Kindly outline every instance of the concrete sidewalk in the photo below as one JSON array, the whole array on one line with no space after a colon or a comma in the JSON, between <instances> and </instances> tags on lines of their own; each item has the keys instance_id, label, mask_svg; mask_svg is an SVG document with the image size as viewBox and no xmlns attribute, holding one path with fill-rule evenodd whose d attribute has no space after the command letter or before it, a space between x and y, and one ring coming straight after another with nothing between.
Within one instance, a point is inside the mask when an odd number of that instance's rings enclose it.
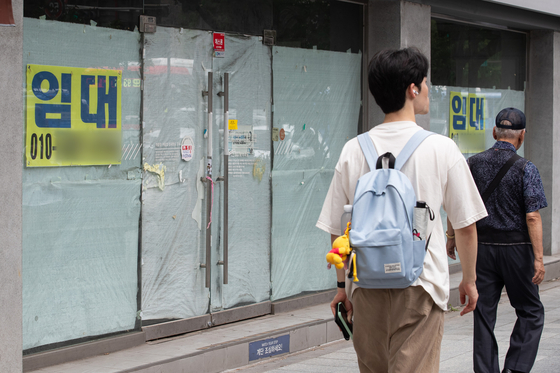
<instances>
[{"instance_id":1,"label":"concrete sidewalk","mask_svg":"<svg viewBox=\"0 0 560 373\"><path fill-rule=\"evenodd\" d=\"M269 315L164 339L148 342L140 346L112 353L35 370L26 368L25 372L58 373L120 373L131 372L154 373L220 372L235 369L245 369L249 372L279 371L286 372L357 372L356 357L350 342L340 341L342 336L333 320L328 303L292 311ZM445 330L441 359L441 372L472 372L472 314L461 318L458 312L447 312ZM560 371L560 319L560 281L543 283L541 294L546 311L546 323L537 364L533 371L553 372ZM497 332L501 353L505 354L509 335L515 318L514 312L504 298L500 304ZM546 257L547 278L560 276L560 256ZM451 304L457 304L454 299L458 297L457 287L461 277L461 273L451 275ZM346 370L327 370L338 366L333 361L344 360ZM248 365L261 362L252 368ZM300 363L298 359L312 364Z\"/></svg>"},{"instance_id":2,"label":"concrete sidewalk","mask_svg":"<svg viewBox=\"0 0 560 373\"><path fill-rule=\"evenodd\" d=\"M358 372L358 365L356 355L352 343L343 340L329 343L297 353L271 359L236 369L228 370L229 373L237 372L242 373L299 373L303 372L312 373L353 373ZM450 311L445 314L445 328L440 361L440 373L462 373L473 372L472 356L473 346L473 320L472 313L461 317L458 311ZM536 362L532 370L533 373L548 373L560 371L560 281L549 281L541 285L540 291L541 299L545 307L545 325ZM516 319L515 312L504 293L498 307L498 318L495 333L498 341L500 354L500 365L502 369L509 342L509 337Z\"/></svg>"}]
</instances>

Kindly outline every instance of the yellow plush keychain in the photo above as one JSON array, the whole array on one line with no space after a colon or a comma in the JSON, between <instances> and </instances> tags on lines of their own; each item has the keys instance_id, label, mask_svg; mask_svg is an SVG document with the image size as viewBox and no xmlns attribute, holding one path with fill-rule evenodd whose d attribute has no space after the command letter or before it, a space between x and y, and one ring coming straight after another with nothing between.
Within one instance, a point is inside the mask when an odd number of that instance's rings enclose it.
<instances>
[{"instance_id":1,"label":"yellow plush keychain","mask_svg":"<svg viewBox=\"0 0 560 373\"><path fill-rule=\"evenodd\" d=\"M349 233L351 224L352 223L348 222L344 235L337 237L333 243L332 248L326 256L326 259L329 264L330 269L330 265L334 265L338 269L344 268L344 263L347 259L347 256L351 254L352 250L350 246ZM354 282L358 282L356 266L356 257L355 255L352 257L353 261L353 272Z\"/></svg>"}]
</instances>

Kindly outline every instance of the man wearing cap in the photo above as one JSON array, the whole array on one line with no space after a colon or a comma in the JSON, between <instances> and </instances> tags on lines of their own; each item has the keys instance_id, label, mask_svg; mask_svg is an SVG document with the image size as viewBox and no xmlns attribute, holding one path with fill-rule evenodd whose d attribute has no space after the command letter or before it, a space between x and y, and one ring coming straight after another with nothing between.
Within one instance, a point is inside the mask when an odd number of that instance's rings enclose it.
<instances>
[{"instance_id":1,"label":"man wearing cap","mask_svg":"<svg viewBox=\"0 0 560 373\"><path fill-rule=\"evenodd\" d=\"M476 266L477 279L476 284L479 291L478 305L474 312L474 371L478 373L499 373L498 346L494 333L498 303L504 284L511 304L516 310L517 320L511 335L503 372L529 372L534 364L544 323L544 308L539 298L538 285L543 281L545 271L543 262L542 225L539 210L547 206L540 174L534 164L516 154L525 138L525 115L517 108L505 108L497 115L492 137L497 140L493 147L468 159L469 167L489 215L477 222L478 242L478 254ZM448 221L447 246L449 256L454 258L454 231Z\"/></svg>"}]
</instances>

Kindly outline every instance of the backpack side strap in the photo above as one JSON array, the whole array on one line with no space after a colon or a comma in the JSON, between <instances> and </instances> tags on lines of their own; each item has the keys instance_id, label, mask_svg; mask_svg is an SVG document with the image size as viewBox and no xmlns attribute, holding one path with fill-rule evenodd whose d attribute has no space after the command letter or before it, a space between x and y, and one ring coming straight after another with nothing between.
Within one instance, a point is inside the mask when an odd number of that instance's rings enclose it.
<instances>
[{"instance_id":1,"label":"backpack side strap","mask_svg":"<svg viewBox=\"0 0 560 373\"><path fill-rule=\"evenodd\" d=\"M371 172L372 171L375 170L378 157L378 155L376 151L372 141L369 135L369 131L364 133L357 136L360 146L365 157Z\"/></svg>"},{"instance_id":2,"label":"backpack side strap","mask_svg":"<svg viewBox=\"0 0 560 373\"><path fill-rule=\"evenodd\" d=\"M396 159L395 166L395 170L400 170L409 158L420 144L428 137L435 133L429 131L423 130L419 130L411 137L402 150Z\"/></svg>"}]
</instances>

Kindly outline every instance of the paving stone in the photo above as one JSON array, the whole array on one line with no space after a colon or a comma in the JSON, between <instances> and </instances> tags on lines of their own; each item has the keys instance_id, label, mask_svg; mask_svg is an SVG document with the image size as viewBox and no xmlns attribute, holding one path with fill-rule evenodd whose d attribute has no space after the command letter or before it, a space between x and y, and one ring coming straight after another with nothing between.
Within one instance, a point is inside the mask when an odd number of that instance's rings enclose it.
<instances>
[{"instance_id":1,"label":"paving stone","mask_svg":"<svg viewBox=\"0 0 560 373\"><path fill-rule=\"evenodd\" d=\"M309 352L305 351L296 356L289 356L282 360L281 366L270 363L266 366L256 367L242 373L303 373L358 372L357 358L352 347L347 347L350 342L337 341L326 345L323 356L316 356L317 351ZM445 316L445 324L440 359L440 373L471 373L473 369L472 357L473 351L473 318L471 313L462 317L456 312L447 312ZM541 299L545 307L545 325L537 358L531 373L560 372L560 287L558 283L551 285L541 286ZM515 310L510 306L507 296L502 296L498 308L495 334L498 342L500 366L502 369L509 344L509 339L516 320ZM329 353L325 353L330 349L335 351Z\"/></svg>"}]
</instances>

